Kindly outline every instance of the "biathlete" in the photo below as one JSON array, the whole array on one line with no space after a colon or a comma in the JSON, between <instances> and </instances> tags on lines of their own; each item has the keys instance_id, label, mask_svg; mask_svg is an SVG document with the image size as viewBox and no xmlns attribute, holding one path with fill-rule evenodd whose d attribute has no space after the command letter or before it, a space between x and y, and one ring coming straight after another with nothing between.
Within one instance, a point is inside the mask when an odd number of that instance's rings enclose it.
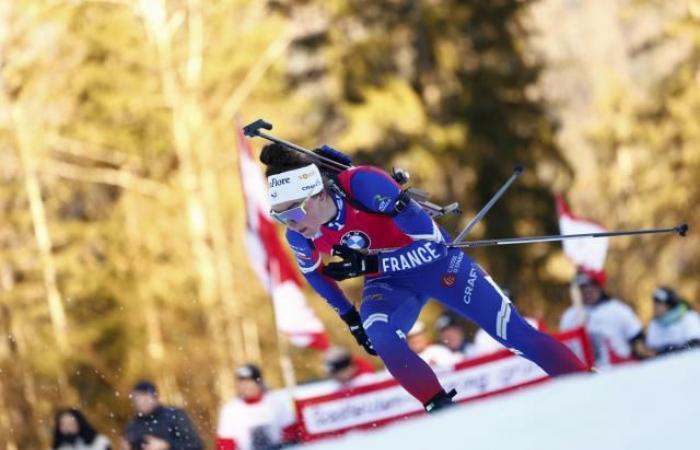
<instances>
[{"instance_id":1,"label":"biathlete","mask_svg":"<svg viewBox=\"0 0 700 450\"><path fill-rule=\"evenodd\" d=\"M310 284L337 312L357 341L368 353L379 356L395 379L430 412L451 405L455 391L445 392L430 366L407 346L406 335L429 298L435 298L444 306L474 321L500 343L537 364L551 376L587 371L587 367L562 343L530 326L521 316L487 273L460 249L447 247L448 234L414 201L408 198L394 179L383 170L370 166L354 167L329 177L307 156L273 142L264 147L259 159L266 165L272 216L287 227L286 236L301 271ZM365 281L359 313L338 286L337 281L364 275ZM341 261L324 264L320 254L339 256ZM394 249L375 254L365 252L373 249Z\"/></svg>"}]
</instances>

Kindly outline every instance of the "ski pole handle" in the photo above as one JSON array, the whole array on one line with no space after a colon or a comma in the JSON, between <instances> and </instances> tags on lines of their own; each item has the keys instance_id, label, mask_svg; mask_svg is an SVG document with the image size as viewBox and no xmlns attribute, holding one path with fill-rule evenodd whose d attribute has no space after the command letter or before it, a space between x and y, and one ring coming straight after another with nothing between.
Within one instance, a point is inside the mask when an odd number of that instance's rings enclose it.
<instances>
[{"instance_id":1,"label":"ski pole handle","mask_svg":"<svg viewBox=\"0 0 700 450\"><path fill-rule=\"evenodd\" d=\"M259 129L271 130L273 128L272 124L268 122L263 119L257 119L257 120L243 127L243 131L245 136L250 137L254 137L260 134Z\"/></svg>"}]
</instances>

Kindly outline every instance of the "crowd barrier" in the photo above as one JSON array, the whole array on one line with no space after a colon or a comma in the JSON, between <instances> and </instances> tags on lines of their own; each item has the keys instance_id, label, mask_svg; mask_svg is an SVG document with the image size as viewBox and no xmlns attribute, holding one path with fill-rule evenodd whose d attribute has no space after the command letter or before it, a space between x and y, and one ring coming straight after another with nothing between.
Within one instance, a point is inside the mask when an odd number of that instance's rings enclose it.
<instances>
[{"instance_id":1,"label":"crowd barrier","mask_svg":"<svg viewBox=\"0 0 700 450\"><path fill-rule=\"evenodd\" d=\"M295 395L296 408L299 420L301 438L304 442L339 435L352 430L375 428L419 414L424 414L422 406L393 379L387 379L320 395ZM548 376L535 364L505 349L495 353L476 358L464 360L451 369L437 371L438 378L447 391L455 387L458 393L455 400L461 404L527 387L546 381ZM573 350L576 355L590 367L593 363L593 353L584 328L553 335Z\"/></svg>"}]
</instances>

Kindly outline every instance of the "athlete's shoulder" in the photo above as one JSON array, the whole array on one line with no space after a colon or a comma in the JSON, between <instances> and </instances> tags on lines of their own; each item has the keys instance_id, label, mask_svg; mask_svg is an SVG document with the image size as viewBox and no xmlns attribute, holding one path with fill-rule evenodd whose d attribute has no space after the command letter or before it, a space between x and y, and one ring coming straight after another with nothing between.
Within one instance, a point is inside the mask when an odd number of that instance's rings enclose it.
<instances>
[{"instance_id":1,"label":"athlete's shoulder","mask_svg":"<svg viewBox=\"0 0 700 450\"><path fill-rule=\"evenodd\" d=\"M308 239L299 233L291 229L287 228L285 235L286 239L288 243L292 249L298 252L304 252L308 250L313 250L315 247L310 239Z\"/></svg>"},{"instance_id":2,"label":"athlete's shoulder","mask_svg":"<svg viewBox=\"0 0 700 450\"><path fill-rule=\"evenodd\" d=\"M381 184L386 183L394 186L399 187L398 183L393 179L391 175L379 167L367 165L353 167L339 174L351 182L351 184L370 183L379 183Z\"/></svg>"},{"instance_id":3,"label":"athlete's shoulder","mask_svg":"<svg viewBox=\"0 0 700 450\"><path fill-rule=\"evenodd\" d=\"M309 242L307 241L309 240L299 233L289 228L287 228L285 234L286 239L290 243L298 243Z\"/></svg>"},{"instance_id":4,"label":"athlete's shoulder","mask_svg":"<svg viewBox=\"0 0 700 450\"><path fill-rule=\"evenodd\" d=\"M401 193L401 188L395 180L387 173L381 169L373 166L359 166L342 172L339 176L339 183L344 190L368 209L379 212L387 211L393 204Z\"/></svg>"}]
</instances>

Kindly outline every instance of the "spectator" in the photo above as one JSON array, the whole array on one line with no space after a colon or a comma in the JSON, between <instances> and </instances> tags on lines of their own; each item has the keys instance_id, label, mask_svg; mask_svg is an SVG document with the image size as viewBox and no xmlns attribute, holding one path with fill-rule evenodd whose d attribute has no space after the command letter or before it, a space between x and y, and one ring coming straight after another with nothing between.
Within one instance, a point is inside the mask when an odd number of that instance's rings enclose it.
<instances>
[{"instance_id":1,"label":"spectator","mask_svg":"<svg viewBox=\"0 0 700 450\"><path fill-rule=\"evenodd\" d=\"M584 326L593 346L595 361L596 365L600 367L608 366L617 360L627 360L633 358L644 358L654 355L644 344L644 332L640 321L630 306L618 299L612 297L604 291L605 277L603 272L593 272L580 269L572 282L580 293L582 301L582 308L573 305L566 310L560 321L560 330L565 331Z\"/></svg>"},{"instance_id":2,"label":"spectator","mask_svg":"<svg viewBox=\"0 0 700 450\"><path fill-rule=\"evenodd\" d=\"M261 450L278 449L297 441L296 428L296 420L292 400L285 391L269 392L266 387L260 369L252 364L244 364L235 370L237 397L225 404L220 412L217 433L217 450Z\"/></svg>"},{"instance_id":3,"label":"spectator","mask_svg":"<svg viewBox=\"0 0 700 450\"><path fill-rule=\"evenodd\" d=\"M435 328L438 333L440 343L449 349L453 353L459 355L463 358L470 356L473 352L473 344L466 337L465 329L463 325L455 315L449 313L445 313L438 318L435 323Z\"/></svg>"},{"instance_id":4,"label":"spectator","mask_svg":"<svg viewBox=\"0 0 700 450\"><path fill-rule=\"evenodd\" d=\"M357 384L361 384L365 380L371 378L369 375L375 374L375 369L370 362L357 356L353 356L348 350L342 347L332 347L326 351L324 358L324 366L326 371L331 378L340 384L340 388L350 387Z\"/></svg>"},{"instance_id":5,"label":"spectator","mask_svg":"<svg viewBox=\"0 0 700 450\"><path fill-rule=\"evenodd\" d=\"M55 418L55 424L52 450L111 450L111 445L109 439L103 435L96 432L95 430L79 410L71 408L67 408L57 412Z\"/></svg>"},{"instance_id":6,"label":"spectator","mask_svg":"<svg viewBox=\"0 0 700 450\"><path fill-rule=\"evenodd\" d=\"M494 339L484 330L480 328L475 335L473 344L470 350L470 356L479 356L496 352L505 348L499 342ZM523 319L533 327L544 332L542 323L536 319L523 315ZM514 294L508 289L501 289L502 293L514 304L516 303Z\"/></svg>"},{"instance_id":7,"label":"spectator","mask_svg":"<svg viewBox=\"0 0 700 450\"><path fill-rule=\"evenodd\" d=\"M659 287L654 292L652 297L654 302L654 316L648 327L646 344L659 355L700 346L700 315L695 311L691 309L689 304L685 301L672 289L668 287Z\"/></svg>"},{"instance_id":8,"label":"spectator","mask_svg":"<svg viewBox=\"0 0 700 450\"><path fill-rule=\"evenodd\" d=\"M407 338L408 346L425 361L431 366L444 367L451 367L455 364L463 359L464 355L460 352L454 352L445 346L433 343L427 334L425 324L421 321L417 321L409 331Z\"/></svg>"},{"instance_id":9,"label":"spectator","mask_svg":"<svg viewBox=\"0 0 700 450\"><path fill-rule=\"evenodd\" d=\"M190 419L184 410L177 408L165 406L160 403L158 392L154 384L146 380L136 383L132 389L131 396L136 415L126 427L124 439L125 450L200 450L204 447Z\"/></svg>"}]
</instances>

